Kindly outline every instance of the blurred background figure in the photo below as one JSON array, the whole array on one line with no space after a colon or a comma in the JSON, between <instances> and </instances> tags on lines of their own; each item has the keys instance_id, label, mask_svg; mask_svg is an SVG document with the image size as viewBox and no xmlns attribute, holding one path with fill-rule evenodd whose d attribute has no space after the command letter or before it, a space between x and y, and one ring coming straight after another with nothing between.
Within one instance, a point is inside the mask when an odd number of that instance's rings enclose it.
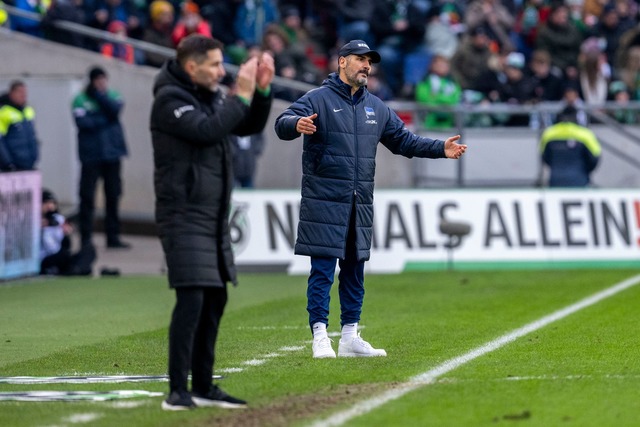
<instances>
[{"instance_id":1,"label":"blurred background figure","mask_svg":"<svg viewBox=\"0 0 640 427\"><path fill-rule=\"evenodd\" d=\"M536 42L536 48L550 52L552 64L562 70L566 78L573 79L577 77L578 73L578 57L580 52L580 48L584 37L582 33L570 19L569 9L564 3L555 3L551 9L547 21L540 25L537 35Z\"/></svg>"},{"instance_id":2,"label":"blurred background figure","mask_svg":"<svg viewBox=\"0 0 640 427\"><path fill-rule=\"evenodd\" d=\"M477 90L480 82L480 76L489 71L489 60L493 55L490 49L490 41L483 27L470 28L459 44L451 60L452 72L455 81L458 82L463 90Z\"/></svg>"},{"instance_id":3,"label":"blurred background figure","mask_svg":"<svg viewBox=\"0 0 640 427\"><path fill-rule=\"evenodd\" d=\"M150 23L145 29L143 36L144 41L168 48L174 48L172 36L175 16L175 11L173 5L169 2L165 0L154 0L149 7L149 11ZM145 55L144 63L151 66L157 67L161 67L167 57L156 53L146 52Z\"/></svg>"},{"instance_id":4,"label":"blurred background figure","mask_svg":"<svg viewBox=\"0 0 640 427\"><path fill-rule=\"evenodd\" d=\"M515 37L512 35L515 22L515 19L509 10L502 4L500 0L472 0L469 4L465 11L465 22L468 28L483 27L487 33L493 53L502 50L510 51L515 50L516 46L514 42Z\"/></svg>"},{"instance_id":5,"label":"blurred background figure","mask_svg":"<svg viewBox=\"0 0 640 427\"><path fill-rule=\"evenodd\" d=\"M121 161L128 153L124 132L120 119L124 103L119 93L109 87L106 71L99 67L92 67L88 74L89 82L84 90L74 98L72 108L78 132L78 151L81 164L81 173L79 187L80 207L78 216L82 248L92 246L96 190L98 182L102 178L105 203L105 223L106 244L107 248L122 249L130 248L129 244L120 240L119 200L122 194Z\"/></svg>"},{"instance_id":6,"label":"blurred background figure","mask_svg":"<svg viewBox=\"0 0 640 427\"><path fill-rule=\"evenodd\" d=\"M54 193L47 189L42 189L42 212L40 258L41 263L40 274L45 275L91 275L93 263L96 257L95 251L91 247L72 255L71 248L72 244L71 239L73 228L58 210L58 204Z\"/></svg>"},{"instance_id":7,"label":"blurred background figure","mask_svg":"<svg viewBox=\"0 0 640 427\"><path fill-rule=\"evenodd\" d=\"M107 29L111 33L118 38L122 40L122 42L106 42L101 45L100 51L105 57L118 59L127 63L132 64L136 63L136 56L134 46L124 41L127 37L127 27L124 22L115 20L109 23Z\"/></svg>"},{"instance_id":8,"label":"blurred background figure","mask_svg":"<svg viewBox=\"0 0 640 427\"><path fill-rule=\"evenodd\" d=\"M245 188L254 188L255 184L254 180L257 168L258 160L264 149L264 137L262 133L245 136L233 136L233 142L232 146L233 154L233 168L234 172L235 186Z\"/></svg>"},{"instance_id":9,"label":"blurred background figure","mask_svg":"<svg viewBox=\"0 0 640 427\"><path fill-rule=\"evenodd\" d=\"M426 20L427 24L424 39L425 47L434 55L439 55L450 59L456 51L459 43L459 37L453 26L443 20L443 16L448 18L448 15L443 12L443 8L437 4L433 4L427 13Z\"/></svg>"},{"instance_id":10,"label":"blurred background figure","mask_svg":"<svg viewBox=\"0 0 640 427\"><path fill-rule=\"evenodd\" d=\"M374 39L371 31L370 24L372 17L374 3L370 0L336 0L337 16L337 33L338 39L336 44L341 46L351 40L363 40L370 45L374 45Z\"/></svg>"},{"instance_id":11,"label":"blurred background figure","mask_svg":"<svg viewBox=\"0 0 640 427\"><path fill-rule=\"evenodd\" d=\"M601 146L594 133L589 129L577 124L577 109L572 106L567 106L560 113L556 124L548 128L543 132L540 143L540 150L543 162L549 167L549 187L585 187L590 185L590 175L596 167L599 161L601 153Z\"/></svg>"},{"instance_id":12,"label":"blurred background figure","mask_svg":"<svg viewBox=\"0 0 640 427\"><path fill-rule=\"evenodd\" d=\"M63 30L56 28L53 24L58 21L68 21L78 24L85 25L86 21L86 17L82 0L52 0L51 4L46 13L41 23L44 34L47 39L60 43L82 48L86 47L86 42L83 36L77 33Z\"/></svg>"},{"instance_id":13,"label":"blurred background figure","mask_svg":"<svg viewBox=\"0 0 640 427\"><path fill-rule=\"evenodd\" d=\"M208 37L212 37L210 27L200 14L200 10L198 5L191 1L187 1L182 4L180 18L173 29L172 38L175 48L182 39L191 34L199 34Z\"/></svg>"},{"instance_id":14,"label":"blurred background figure","mask_svg":"<svg viewBox=\"0 0 640 427\"><path fill-rule=\"evenodd\" d=\"M279 16L275 1L271 0L241 0L236 10L234 21L234 32L238 40L246 47L259 44L269 24L278 22Z\"/></svg>"},{"instance_id":15,"label":"blurred background figure","mask_svg":"<svg viewBox=\"0 0 640 427\"><path fill-rule=\"evenodd\" d=\"M383 71L387 82L396 96L413 97L414 89L413 85L423 78L431 54L424 43L424 39L426 19L429 6L426 0L406 0L402 1L388 0L374 0L371 24L371 29L374 36L376 49L385 60L379 65Z\"/></svg>"},{"instance_id":16,"label":"blurred background figure","mask_svg":"<svg viewBox=\"0 0 640 427\"><path fill-rule=\"evenodd\" d=\"M590 37L582 43L579 59L579 78L582 97L586 104L595 105L602 105L607 100L608 94L608 86L611 79L611 68L608 62L601 39Z\"/></svg>"},{"instance_id":17,"label":"blurred background figure","mask_svg":"<svg viewBox=\"0 0 640 427\"><path fill-rule=\"evenodd\" d=\"M11 30L17 31L31 35L31 36L42 37L43 35L40 22L26 17L14 16L9 21ZM6 3L15 7L20 10L27 12L34 13L41 16L44 16L48 7L49 3L48 1L38 0L5 0Z\"/></svg>"},{"instance_id":18,"label":"blurred background figure","mask_svg":"<svg viewBox=\"0 0 640 427\"><path fill-rule=\"evenodd\" d=\"M15 80L10 83L8 92L0 96L0 171L33 170L39 157L39 142L36 135L34 123L35 115L34 109L27 104L27 86L22 80Z\"/></svg>"},{"instance_id":19,"label":"blurred background figure","mask_svg":"<svg viewBox=\"0 0 640 427\"><path fill-rule=\"evenodd\" d=\"M450 62L445 56L435 55L433 58L429 68L429 72L425 79L416 86L416 101L421 104L431 106L448 106L452 107L459 104L461 100L462 92L460 85L451 78L450 71ZM424 123L425 129L447 129L452 128L455 124L455 117L454 113L431 111L427 113Z\"/></svg>"},{"instance_id":20,"label":"blurred background figure","mask_svg":"<svg viewBox=\"0 0 640 427\"><path fill-rule=\"evenodd\" d=\"M617 106L623 107L627 105L631 99L630 91L623 81L618 80L612 82L609 86L610 99L617 104ZM625 124L635 124L639 123L639 115L637 111L629 109L622 109L611 111L610 115L620 123Z\"/></svg>"}]
</instances>

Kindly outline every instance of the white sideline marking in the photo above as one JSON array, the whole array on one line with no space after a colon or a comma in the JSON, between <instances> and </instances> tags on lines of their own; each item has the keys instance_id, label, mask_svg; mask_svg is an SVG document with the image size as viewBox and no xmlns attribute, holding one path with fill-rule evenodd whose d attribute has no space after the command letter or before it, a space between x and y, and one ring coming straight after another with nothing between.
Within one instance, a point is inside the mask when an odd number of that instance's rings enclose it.
<instances>
[{"instance_id":1,"label":"white sideline marking","mask_svg":"<svg viewBox=\"0 0 640 427\"><path fill-rule=\"evenodd\" d=\"M216 371L226 373L238 373L244 371L244 369L243 368L235 367L228 367L230 368L226 368L216 369Z\"/></svg>"},{"instance_id":2,"label":"white sideline marking","mask_svg":"<svg viewBox=\"0 0 640 427\"><path fill-rule=\"evenodd\" d=\"M80 414L75 414L68 417L67 421L73 424L77 424L88 423L96 420L102 417L104 414L94 413L78 413Z\"/></svg>"},{"instance_id":3,"label":"white sideline marking","mask_svg":"<svg viewBox=\"0 0 640 427\"><path fill-rule=\"evenodd\" d=\"M619 380L640 379L640 375L607 374L603 375L579 374L569 375L564 376L552 375L526 376L512 376L500 378L480 379L450 377L439 379L435 383L442 384L449 384L470 383L485 382L489 381L498 382L540 381L555 381L594 380Z\"/></svg>"},{"instance_id":4,"label":"white sideline marking","mask_svg":"<svg viewBox=\"0 0 640 427\"><path fill-rule=\"evenodd\" d=\"M279 351L283 351L288 352L286 351L292 352L299 351L305 349L305 346L284 346L279 349Z\"/></svg>"},{"instance_id":5,"label":"white sideline marking","mask_svg":"<svg viewBox=\"0 0 640 427\"><path fill-rule=\"evenodd\" d=\"M391 389L372 398L354 404L351 408L338 412L328 418L311 423L311 427L318 427L339 426L354 418L365 414L422 386L434 383L439 377L477 358L500 348L507 344L512 342L521 337L586 308L640 283L640 274L612 286L604 290L539 319L472 350L467 353L444 362L436 367L411 378L405 383L400 384Z\"/></svg>"}]
</instances>

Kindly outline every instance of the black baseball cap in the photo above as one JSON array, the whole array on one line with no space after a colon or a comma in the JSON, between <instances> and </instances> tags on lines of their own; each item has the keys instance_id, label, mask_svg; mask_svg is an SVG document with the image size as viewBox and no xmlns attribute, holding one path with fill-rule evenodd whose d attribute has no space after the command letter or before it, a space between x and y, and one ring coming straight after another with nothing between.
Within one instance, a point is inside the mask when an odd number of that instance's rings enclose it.
<instances>
[{"instance_id":1,"label":"black baseball cap","mask_svg":"<svg viewBox=\"0 0 640 427\"><path fill-rule=\"evenodd\" d=\"M345 57L352 54L359 55L366 55L370 57L373 63L379 63L381 60L381 56L377 51L371 50L366 42L362 40L352 40L340 48L338 52L338 57Z\"/></svg>"}]
</instances>

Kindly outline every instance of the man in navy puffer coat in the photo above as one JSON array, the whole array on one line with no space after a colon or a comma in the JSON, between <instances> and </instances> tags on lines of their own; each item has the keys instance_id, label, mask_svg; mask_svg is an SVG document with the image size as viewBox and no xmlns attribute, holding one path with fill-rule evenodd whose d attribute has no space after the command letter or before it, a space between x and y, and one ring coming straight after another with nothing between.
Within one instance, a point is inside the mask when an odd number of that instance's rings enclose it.
<instances>
[{"instance_id":1,"label":"man in navy puffer coat","mask_svg":"<svg viewBox=\"0 0 640 427\"><path fill-rule=\"evenodd\" d=\"M420 137L407 130L399 117L378 98L367 91L366 86L372 63L380 63L380 55L361 40L352 40L339 50L339 71L329 75L320 88L309 91L280 115L275 122L276 133L282 140L292 140L304 133L302 195L295 254L311 256L311 269L307 289L309 320L314 337L313 357L336 357L326 332L329 310L329 294L333 281L337 259L340 267L339 282L342 334L339 346L338 356L387 356L383 349L375 349L360 337L357 330L364 294L364 263L370 256L373 216L373 196L376 152L379 141L392 152L406 157L447 158L458 158L466 151L466 145L458 144L459 134L444 141Z\"/></svg>"}]
</instances>

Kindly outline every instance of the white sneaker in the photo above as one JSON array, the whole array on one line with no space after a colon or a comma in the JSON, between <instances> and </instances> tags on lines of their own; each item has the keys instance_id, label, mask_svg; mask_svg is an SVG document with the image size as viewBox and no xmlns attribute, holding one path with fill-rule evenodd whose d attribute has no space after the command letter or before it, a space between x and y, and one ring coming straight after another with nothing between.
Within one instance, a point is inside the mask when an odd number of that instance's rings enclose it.
<instances>
[{"instance_id":1,"label":"white sneaker","mask_svg":"<svg viewBox=\"0 0 640 427\"><path fill-rule=\"evenodd\" d=\"M314 339L312 347L313 353L313 358L336 358L336 354L331 345L332 340L326 336L319 339Z\"/></svg>"},{"instance_id":2,"label":"white sneaker","mask_svg":"<svg viewBox=\"0 0 640 427\"><path fill-rule=\"evenodd\" d=\"M375 349L367 342L360 337L360 333L358 333L356 337L345 341L340 339L339 343L338 356L343 357L364 357L387 356L385 349Z\"/></svg>"}]
</instances>

